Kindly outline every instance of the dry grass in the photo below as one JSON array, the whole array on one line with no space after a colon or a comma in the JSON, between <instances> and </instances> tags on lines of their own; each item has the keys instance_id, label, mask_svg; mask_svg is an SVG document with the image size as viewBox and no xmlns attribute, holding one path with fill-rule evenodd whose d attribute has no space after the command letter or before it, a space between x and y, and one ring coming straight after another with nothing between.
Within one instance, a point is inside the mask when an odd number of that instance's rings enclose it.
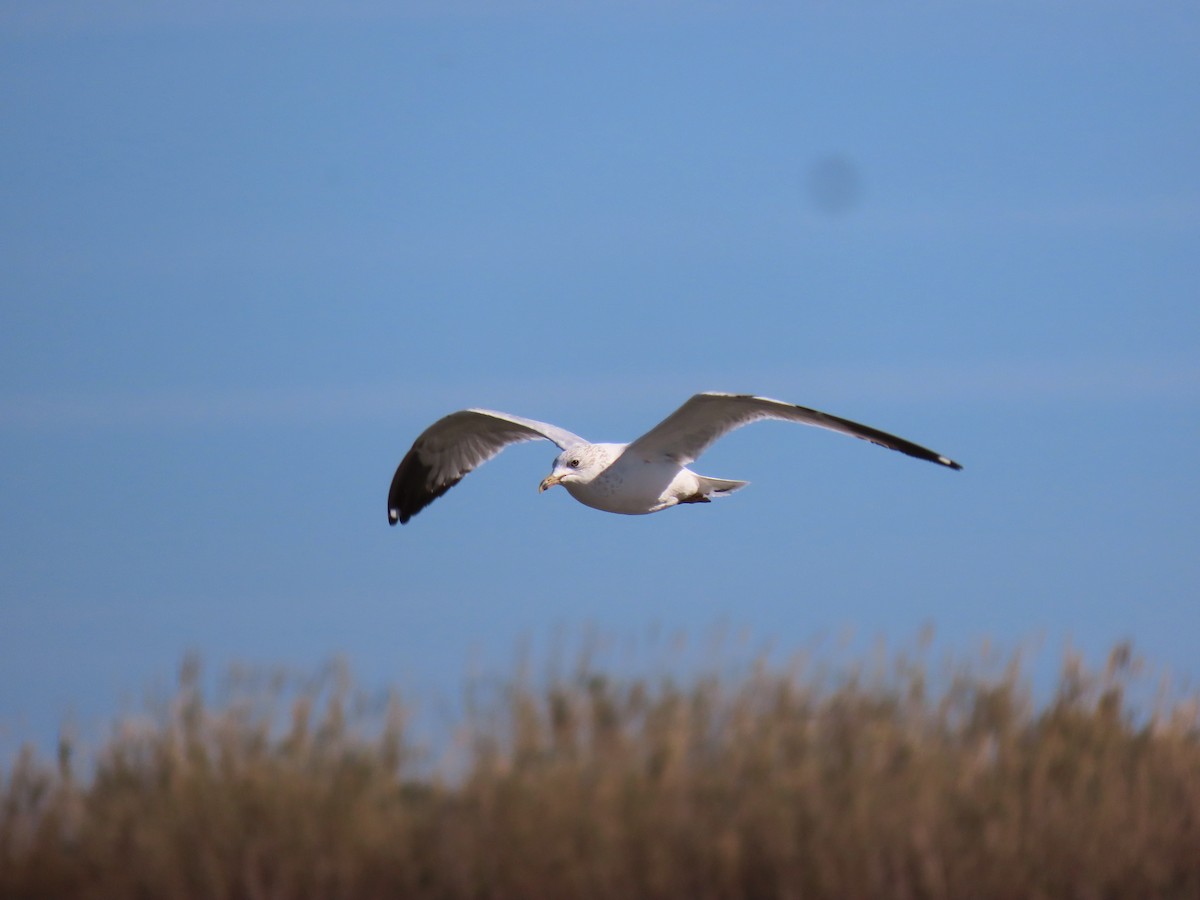
<instances>
[{"instance_id":1,"label":"dry grass","mask_svg":"<svg viewBox=\"0 0 1200 900\"><path fill-rule=\"evenodd\" d=\"M419 761L400 702L361 706L341 673L300 690L250 679L215 706L206 703L195 666L187 666L176 697L146 722L119 724L86 778L74 773L69 745L52 764L25 753L5 769L0 787L0 897L291 898L874 898L1200 898L1200 734L1195 698L1164 700L1135 716L1127 697L1137 671L1123 645L1102 672L1090 673L1069 658L1051 699L1035 705L1017 663L991 676L967 671L935 678L922 666L900 658L834 679L762 662L745 675L622 679L585 668L541 687L522 677L464 713L453 777Z\"/></svg>"}]
</instances>

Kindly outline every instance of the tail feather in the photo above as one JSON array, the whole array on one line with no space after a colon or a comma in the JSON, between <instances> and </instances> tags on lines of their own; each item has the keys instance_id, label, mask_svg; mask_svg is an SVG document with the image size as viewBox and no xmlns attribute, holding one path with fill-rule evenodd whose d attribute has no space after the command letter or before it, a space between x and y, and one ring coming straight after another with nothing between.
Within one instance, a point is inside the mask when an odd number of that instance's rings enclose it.
<instances>
[{"instance_id":1,"label":"tail feather","mask_svg":"<svg viewBox=\"0 0 1200 900\"><path fill-rule=\"evenodd\" d=\"M717 497L727 496L749 484L747 481L731 480L701 476L697 476L699 480L701 493L706 496Z\"/></svg>"}]
</instances>

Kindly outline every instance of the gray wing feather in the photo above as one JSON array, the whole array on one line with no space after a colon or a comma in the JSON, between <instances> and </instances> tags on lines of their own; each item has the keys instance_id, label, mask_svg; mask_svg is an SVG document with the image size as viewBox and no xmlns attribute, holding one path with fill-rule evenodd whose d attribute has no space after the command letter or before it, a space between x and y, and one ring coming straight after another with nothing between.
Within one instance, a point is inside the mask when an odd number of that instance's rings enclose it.
<instances>
[{"instance_id":1,"label":"gray wing feather","mask_svg":"<svg viewBox=\"0 0 1200 900\"><path fill-rule=\"evenodd\" d=\"M397 468L390 487L388 499L389 524L404 523L450 489L467 474L511 444L540 439L550 440L562 449L586 441L571 432L550 424L491 410L467 409L445 416L426 429L416 440Z\"/></svg>"},{"instance_id":2,"label":"gray wing feather","mask_svg":"<svg viewBox=\"0 0 1200 900\"><path fill-rule=\"evenodd\" d=\"M702 393L693 396L671 415L629 445L626 452L667 458L681 465L689 465L718 439L729 432L752 422L767 419L791 421L820 427L869 441L878 445L954 469L962 469L958 463L928 449L885 432L813 409L763 397L717 393Z\"/></svg>"}]
</instances>

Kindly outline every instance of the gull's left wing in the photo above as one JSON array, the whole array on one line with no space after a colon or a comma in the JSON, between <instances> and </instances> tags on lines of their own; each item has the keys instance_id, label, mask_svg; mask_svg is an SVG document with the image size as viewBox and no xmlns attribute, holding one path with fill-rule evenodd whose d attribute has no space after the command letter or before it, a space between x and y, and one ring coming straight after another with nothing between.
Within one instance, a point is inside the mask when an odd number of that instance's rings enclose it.
<instances>
[{"instance_id":1,"label":"gull's left wing","mask_svg":"<svg viewBox=\"0 0 1200 900\"><path fill-rule=\"evenodd\" d=\"M692 463L719 438L731 431L753 422L765 419L785 420L820 427L869 441L880 446L957 470L963 468L960 464L935 452L906 440L871 427L805 407L761 397L720 393L701 393L693 396L668 417L629 445L625 452L651 457L663 457L684 466Z\"/></svg>"},{"instance_id":2,"label":"gull's left wing","mask_svg":"<svg viewBox=\"0 0 1200 900\"><path fill-rule=\"evenodd\" d=\"M467 474L511 444L540 439L550 440L562 449L586 442L574 433L550 424L491 410L469 409L447 415L427 428L416 440L397 468L387 496L389 524L404 523L454 486Z\"/></svg>"}]
</instances>

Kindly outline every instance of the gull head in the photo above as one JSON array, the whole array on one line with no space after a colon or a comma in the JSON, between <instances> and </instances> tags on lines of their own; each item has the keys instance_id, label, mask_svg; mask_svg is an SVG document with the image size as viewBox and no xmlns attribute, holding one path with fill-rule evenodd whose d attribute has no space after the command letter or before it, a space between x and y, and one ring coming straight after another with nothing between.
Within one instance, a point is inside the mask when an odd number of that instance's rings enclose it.
<instances>
[{"instance_id":1,"label":"gull head","mask_svg":"<svg viewBox=\"0 0 1200 900\"><path fill-rule=\"evenodd\" d=\"M538 489L540 493L555 485L585 484L591 481L605 469L609 462L608 456L596 445L583 444L570 447L563 451L555 460L551 474L541 481Z\"/></svg>"}]
</instances>

